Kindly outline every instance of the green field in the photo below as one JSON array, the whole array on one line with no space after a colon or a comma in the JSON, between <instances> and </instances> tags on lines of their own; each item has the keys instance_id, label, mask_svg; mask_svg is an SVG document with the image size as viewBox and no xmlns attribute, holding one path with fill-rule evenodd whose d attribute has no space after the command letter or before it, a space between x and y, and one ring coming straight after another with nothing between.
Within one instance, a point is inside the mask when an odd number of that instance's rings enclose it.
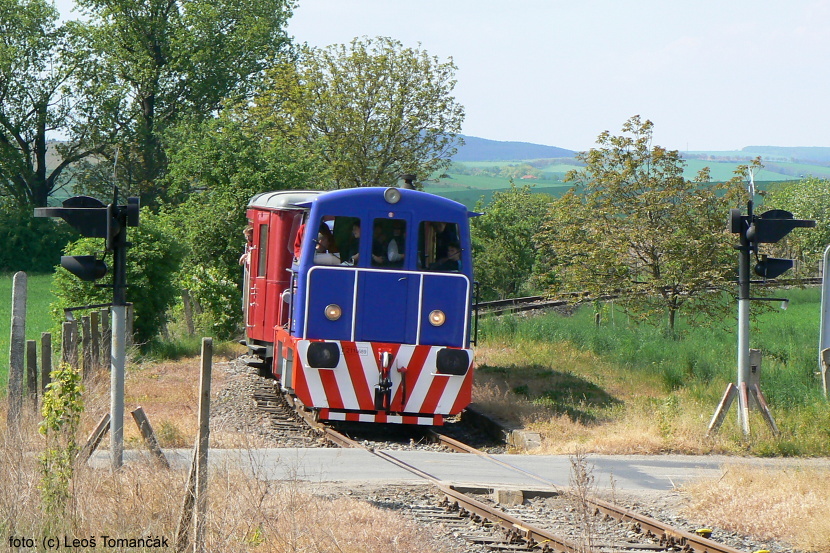
<instances>
[{"instance_id":1,"label":"green field","mask_svg":"<svg viewBox=\"0 0 830 553\"><path fill-rule=\"evenodd\" d=\"M478 161L454 162L454 166L463 173L450 172L426 184L424 189L428 192L458 201L472 209L482 197L488 203L494 192L506 190L510 187L510 178L485 173L467 174L477 169L485 169L515 167L524 163L532 164L542 172L539 179L514 179L516 186L530 184L536 192L559 196L569 189L571 184L564 181L567 172L582 168L575 159L550 159L551 164L540 167L540 160ZM746 158L753 154L745 152L690 152L689 155L709 156L715 159L687 159L683 177L693 181L701 169L708 166L712 181L725 181L734 177L737 166L747 164ZM755 175L756 184L761 191L773 183L796 180L804 176L815 176L821 178L830 178L830 167L806 163L796 163L780 157L765 163L766 167Z\"/></svg>"},{"instance_id":2,"label":"green field","mask_svg":"<svg viewBox=\"0 0 830 553\"><path fill-rule=\"evenodd\" d=\"M41 333L49 330L52 325L49 311L50 305L55 299L50 289L52 277L51 275L28 275L28 287L26 334L27 340L37 340L39 349ZM7 389L7 383L9 363L11 308L11 303L13 275L3 273L0 277L0 396L5 396Z\"/></svg>"},{"instance_id":3,"label":"green field","mask_svg":"<svg viewBox=\"0 0 830 553\"><path fill-rule=\"evenodd\" d=\"M737 321L730 317L721 325L708 326L679 319L677 337L667 337L662 319L655 326L633 323L609 302L601 307L601 325L594 324L595 305L582 306L572 317L553 313L536 316L487 317L479 323L481 347L494 351L508 350L508 358L489 367L479 366L479 381L489 373L509 375L518 395L558 413L601 426L626 415L627 409L640 404L647 405L641 424L651 424L655 417L663 417L665 448L683 451L683 440L693 435L691 451L712 447L703 434L728 382L737 381ZM818 288L779 290L774 295L790 299L788 310L766 309L758 301L751 310L758 315L750 334L750 347L762 350L761 385L782 435L777 438L770 435L755 413L753 440L744 440L737 426L734 405L724 424L722 447L727 450L761 456L780 455L827 456L830 452L830 441L826 440L830 409L823 395L818 365L818 340L821 293ZM590 399L602 396L627 398L626 402L603 402ZM573 385L558 386L565 374ZM529 380L534 373L546 377Z\"/></svg>"},{"instance_id":4,"label":"green field","mask_svg":"<svg viewBox=\"0 0 830 553\"><path fill-rule=\"evenodd\" d=\"M746 163L732 162L721 162L708 160L690 159L686 161L684 173L685 178L691 180L695 179L699 171L705 167L709 167L712 181L725 181L730 179L735 176L734 171L740 165ZM756 181L779 181L794 180L794 176L784 174L766 169L762 169L754 177Z\"/></svg>"}]
</instances>

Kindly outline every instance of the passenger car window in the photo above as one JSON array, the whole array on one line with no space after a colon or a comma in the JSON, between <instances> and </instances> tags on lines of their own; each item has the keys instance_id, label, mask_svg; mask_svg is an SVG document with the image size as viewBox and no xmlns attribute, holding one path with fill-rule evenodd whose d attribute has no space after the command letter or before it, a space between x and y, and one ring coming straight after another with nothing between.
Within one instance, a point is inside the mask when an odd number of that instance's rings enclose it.
<instances>
[{"instance_id":1,"label":"passenger car window","mask_svg":"<svg viewBox=\"0 0 830 553\"><path fill-rule=\"evenodd\" d=\"M262 224L259 228L258 260L257 273L257 277L264 277L266 274L267 248L268 236L268 225Z\"/></svg>"}]
</instances>

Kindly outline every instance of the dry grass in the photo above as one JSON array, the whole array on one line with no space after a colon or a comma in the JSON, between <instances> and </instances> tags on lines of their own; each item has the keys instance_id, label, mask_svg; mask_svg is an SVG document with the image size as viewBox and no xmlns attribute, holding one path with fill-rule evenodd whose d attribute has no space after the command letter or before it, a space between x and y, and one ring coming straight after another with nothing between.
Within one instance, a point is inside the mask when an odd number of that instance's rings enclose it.
<instances>
[{"instance_id":1,"label":"dry grass","mask_svg":"<svg viewBox=\"0 0 830 553\"><path fill-rule=\"evenodd\" d=\"M477 372L473 398L479 408L498 417L540 433L543 446L531 453L546 454L570 454L577 448L593 453L610 454L674 454L741 453L743 444L725 437L735 433L723 432L711 439L704 435L716 405L700 402L694 389L686 388L667 396L661 383L642 375L633 376L630 372L616 370L614 366L592 353L579 350L566 343L519 343L477 348L477 362L482 368ZM753 432L760 439L767 439L767 429L760 420L754 420ZM736 417L727 417L724 428L729 429Z\"/></svg>"},{"instance_id":2,"label":"dry grass","mask_svg":"<svg viewBox=\"0 0 830 553\"><path fill-rule=\"evenodd\" d=\"M384 511L365 503L345 498L322 500L310 490L302 489L296 480L266 481L256 478L260 470L251 456L249 466L212 469L208 488L209 500L206 540L206 551L343 553L348 552L392 553L416 551L437 552L440 546L424 538L414 522L395 512ZM40 477L36 453L44 446L44 440L36 433L37 416L28 412L21 435L12 435L6 430L5 405L0 409L0 479L0 536L4 541L13 536L40 539L44 536L73 539L95 537L100 549L103 535L119 538L158 536L173 546L187 477L184 472L160 469L148 461L130 463L118 471L92 469L86 466L76 467L71 486L72 498L63 515L50 520L44 513L39 487ZM130 547L129 551L157 550Z\"/></svg>"},{"instance_id":3,"label":"dry grass","mask_svg":"<svg viewBox=\"0 0 830 553\"><path fill-rule=\"evenodd\" d=\"M0 513L0 537L21 536L39 538L46 535L85 538L95 536L100 549L102 534L122 538L154 536L165 537L172 548L180 515L187 473L161 469L149 460L128 463L120 471L98 470L78 465L71 483L72 500L60 520L47 520L39 489L40 476L37 455L46 443L36 431L39 415L30 407L25 414L20 435L10 435L6 428L6 402L0 402ZM294 552L379 552L439 551L438 546L423 538L415 524L394 512L384 511L353 499L322 500L295 480L265 481L256 477L261 472L252 455L248 466L211 469L206 540L207 551ZM125 448L143 447L139 434L128 413L140 405L148 415L164 448L193 445L197 426L197 393L200 361L196 359L128 366L125 387ZM106 373L86 384L80 441L85 437L109 408L109 379ZM211 447L257 446L250 437L219 428L211 431ZM212 394L215 398L231 376L214 366Z\"/></svg>"},{"instance_id":4,"label":"dry grass","mask_svg":"<svg viewBox=\"0 0 830 553\"><path fill-rule=\"evenodd\" d=\"M142 407L150 421L161 447L166 448L190 447L194 444L198 425L198 392L200 369L200 359L196 357L173 361L151 362L128 365L125 377L125 408L124 439L126 448L144 448L142 438L130 415L131 410ZM103 370L93 381L85 383L85 412L82 424L81 435L85 438L98 422L110 410L109 399L110 387L109 374ZM211 427L211 446L220 448L255 447L261 445L256 437L245 435L212 422ZM238 378L227 373L220 364L229 360L216 356L214 360L214 368L212 372L211 395L214 405L218 395L232 378ZM105 450L109 443L106 439L100 446Z\"/></svg>"},{"instance_id":5,"label":"dry grass","mask_svg":"<svg viewBox=\"0 0 830 553\"><path fill-rule=\"evenodd\" d=\"M797 548L806 551L825 552L830 550L830 520L826 515L830 507L830 475L827 471L807 467L799 469L769 468L736 464L725 467L723 477L717 480L700 481L683 487L692 499L685 515L696 519L707 525L713 525L732 531L773 539L782 539Z\"/></svg>"}]
</instances>

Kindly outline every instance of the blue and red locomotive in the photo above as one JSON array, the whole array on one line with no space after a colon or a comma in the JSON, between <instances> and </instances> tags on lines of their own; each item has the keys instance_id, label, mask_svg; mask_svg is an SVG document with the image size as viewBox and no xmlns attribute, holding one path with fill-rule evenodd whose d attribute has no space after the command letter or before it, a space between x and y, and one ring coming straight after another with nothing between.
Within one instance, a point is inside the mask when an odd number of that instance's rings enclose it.
<instances>
[{"instance_id":1,"label":"blue and red locomotive","mask_svg":"<svg viewBox=\"0 0 830 553\"><path fill-rule=\"evenodd\" d=\"M259 194L250 200L247 213L252 230L246 275L244 300L247 344L280 382L282 387L321 419L432 425L442 424L445 416L457 414L470 403L474 368L471 344L473 282L468 209L460 203L419 191L395 188L356 188L328 192L308 191L281 191Z\"/></svg>"}]
</instances>

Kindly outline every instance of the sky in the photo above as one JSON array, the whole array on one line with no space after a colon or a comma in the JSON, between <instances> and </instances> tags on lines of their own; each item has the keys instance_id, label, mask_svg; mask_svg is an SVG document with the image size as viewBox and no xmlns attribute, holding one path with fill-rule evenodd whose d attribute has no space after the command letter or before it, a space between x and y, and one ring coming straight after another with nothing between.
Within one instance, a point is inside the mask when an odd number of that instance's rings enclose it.
<instances>
[{"instance_id":1,"label":"sky","mask_svg":"<svg viewBox=\"0 0 830 553\"><path fill-rule=\"evenodd\" d=\"M458 68L454 96L467 112L461 133L493 140L531 142L581 151L595 146L597 135L606 130L618 135L625 121L635 114L654 122L654 144L677 150L736 150L749 145L830 146L830 72L825 68L830 55L830 0L299 0L287 31L298 42L318 46L347 43L359 36L395 38L408 47L419 47L443 61L451 57ZM56 0L57 7L66 15L73 0Z\"/></svg>"}]
</instances>

